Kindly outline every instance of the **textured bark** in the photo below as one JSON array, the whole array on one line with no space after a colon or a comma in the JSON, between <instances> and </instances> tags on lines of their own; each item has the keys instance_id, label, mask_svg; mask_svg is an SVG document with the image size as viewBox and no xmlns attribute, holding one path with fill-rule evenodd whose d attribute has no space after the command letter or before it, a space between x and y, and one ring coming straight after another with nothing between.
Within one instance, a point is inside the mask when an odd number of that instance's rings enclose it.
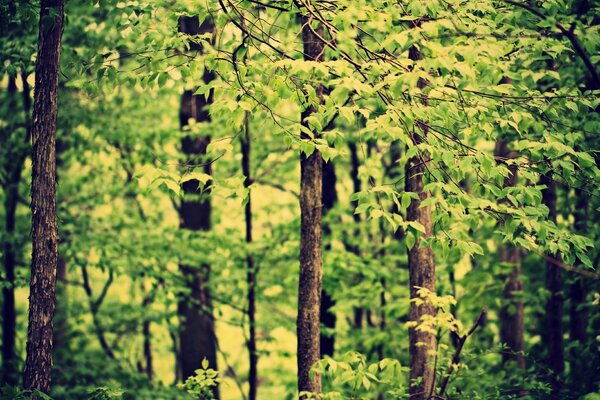
<instances>
[{"instance_id":1,"label":"textured bark","mask_svg":"<svg viewBox=\"0 0 600 400\"><path fill-rule=\"evenodd\" d=\"M552 382L555 392L559 387L556 377L564 371L564 354L563 331L563 283L562 270L555 264L557 262L547 261L546 266L546 287L550 293L550 297L546 304L546 323L544 339L546 347L548 350L548 366L553 372L553 377ZM547 188L543 190L542 202L548 207L549 211L548 219L555 222L557 213L556 208L557 195L556 194L556 186L552 176L552 172L550 171L541 177L540 184L545 185ZM560 262L560 256L550 255L551 259Z\"/></svg>"},{"instance_id":2,"label":"textured bark","mask_svg":"<svg viewBox=\"0 0 600 400\"><path fill-rule=\"evenodd\" d=\"M507 346L507 351L503 351L503 363L514 361L518 368L524 369L526 365L524 354L524 305L520 297L523 287L521 280L522 272L520 250L513 246L501 244L499 248L499 262L513 265L509 275L500 277L506 282L502 294L502 306L499 313L500 327L500 341ZM497 141L495 149L495 155L499 160L516 158L516 153L510 150L506 141ZM504 187L513 187L516 185L518 178L516 166L509 166L510 174L504 181ZM501 199L501 202L506 202L506 199Z\"/></svg>"},{"instance_id":3,"label":"textured bark","mask_svg":"<svg viewBox=\"0 0 600 400\"><path fill-rule=\"evenodd\" d=\"M58 252L58 237L56 221L56 168L55 151L56 123L58 108L58 82L60 51L63 27L64 5L62 0L41 0L41 6L35 80L35 88L32 133L32 187L31 191L32 227L32 258L30 288L27 351L24 373L24 385L28 389L49 393L52 362L52 347L53 339L52 324L55 308L56 273Z\"/></svg>"},{"instance_id":4,"label":"textured bark","mask_svg":"<svg viewBox=\"0 0 600 400\"><path fill-rule=\"evenodd\" d=\"M315 373L311 380L309 372L311 367L319 360L320 352L320 310L322 283L322 233L321 229L322 211L322 156L316 149L311 155L301 154L301 176L300 199L301 221L300 260L299 293L297 324L297 342L298 388L299 392L307 391L312 392L321 392L321 376ZM324 32L322 27L314 28L309 27L310 21L304 16L301 21L303 25L302 32L304 47L304 59L314 61L323 61L324 45L314 32L323 38ZM316 111L313 107L308 107L301 114L302 123L306 125L305 119ZM322 100L323 89L321 85L315 89Z\"/></svg>"},{"instance_id":5,"label":"textured bark","mask_svg":"<svg viewBox=\"0 0 600 400\"><path fill-rule=\"evenodd\" d=\"M336 180L335 167L332 161L322 164L322 210L323 218L334 207L338 200L336 188ZM336 314L330 309L336 304L332 297L326 290L322 289L321 294L320 319L321 325L331 331L335 329L336 323ZM321 331L320 338L320 356L333 356L335 348L335 336L332 334L325 334ZM324 250L328 252L331 248L331 228L328 222L323 225L323 234L325 238Z\"/></svg>"},{"instance_id":6,"label":"textured bark","mask_svg":"<svg viewBox=\"0 0 600 400\"><path fill-rule=\"evenodd\" d=\"M247 345L249 356L249 372L248 381L249 385L248 400L256 400L258 383L258 378L257 365L258 361L256 337L256 270L253 255L247 254L247 280L248 290L247 294L249 327L249 333ZM252 183L251 168L251 141L249 127L248 115L246 113L244 124L245 131L241 141L242 161L242 170L245 177L244 185L247 189ZM252 209L251 194L248 192L248 198L245 207L245 215L246 243L253 243L253 228Z\"/></svg>"},{"instance_id":7,"label":"textured bark","mask_svg":"<svg viewBox=\"0 0 600 400\"><path fill-rule=\"evenodd\" d=\"M405 191L415 193L419 196L419 200L412 200L407 210L407 221L416 221L424 227L425 231L416 241L413 247L408 250L408 260L410 295L410 300L419 298L417 292L419 287L427 289L432 293L436 293L436 287L435 264L432 250L428 246L421 248L422 239L430 237L432 233L432 215L430 206L421 207L421 202L429 197L429 193L423 190L424 186L423 180L427 165L425 159L426 155L418 154L408 160L405 169ZM432 355L436 350L437 342L435 334L421 331L411 328L409 332L409 348L410 382L409 394L410 398L416 400L427 399L435 392L435 373L432 360ZM428 302L418 305L411 301L409 313L410 320L419 323L424 316L436 316L436 308ZM419 123L415 130L412 139L415 146L422 142L427 134L427 127ZM409 54L411 59L417 60L422 57L416 48L411 47ZM420 87L424 87L424 82L419 82ZM416 380L420 381L416 385Z\"/></svg>"},{"instance_id":8,"label":"textured bark","mask_svg":"<svg viewBox=\"0 0 600 400\"><path fill-rule=\"evenodd\" d=\"M217 369L217 348L214 321L208 283L210 275L210 265L205 264L198 266L179 265L191 293L186 298L182 298L179 303L180 330L179 335L180 345L179 354L183 381L194 374L195 370L201 368L202 359L207 358L210 368ZM183 183L184 198L181 203L179 210L181 228L193 231L207 231L211 229L211 202L207 192L200 195L198 191L199 181L191 180ZM182 129L186 127L190 119L200 122L210 122L208 107L212 102L213 96L212 90L208 96L195 95L189 90L182 94L180 113L180 125ZM212 174L211 163L204 160L210 139L208 136L189 135L182 138L182 151L187 160L195 164L204 163L204 173ZM179 22L180 32L197 35L214 32L213 20L207 19L200 25L197 17L180 17ZM214 73L205 70L203 78L204 83L209 83L215 78ZM202 46L190 42L190 51L202 51ZM219 397L218 387L214 389L214 396Z\"/></svg>"}]
</instances>

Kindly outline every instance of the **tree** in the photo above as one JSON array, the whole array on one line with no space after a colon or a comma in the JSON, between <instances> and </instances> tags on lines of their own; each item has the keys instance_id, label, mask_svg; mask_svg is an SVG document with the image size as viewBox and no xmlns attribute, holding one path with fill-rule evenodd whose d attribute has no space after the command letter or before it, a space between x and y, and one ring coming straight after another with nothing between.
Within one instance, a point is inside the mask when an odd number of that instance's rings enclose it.
<instances>
[{"instance_id":1,"label":"tree","mask_svg":"<svg viewBox=\"0 0 600 400\"><path fill-rule=\"evenodd\" d=\"M322 205L322 168L323 160L320 151L316 150L309 155L303 152L300 157L301 170L300 197L301 220L300 269L298 297L297 336L298 392L321 392L321 376L316 372L311 379L310 368L320 359L320 318L323 264L322 263ZM304 47L304 58L308 61L318 62L323 60L325 48L322 39L325 30L320 26L316 27L311 26L311 19L302 16L302 35ZM308 127L307 119L316 111L315 106L310 105L302 111L301 120L303 125ZM323 87L319 86L315 89L319 98L323 97ZM307 133L303 133L303 138L308 139Z\"/></svg>"},{"instance_id":2,"label":"tree","mask_svg":"<svg viewBox=\"0 0 600 400\"><path fill-rule=\"evenodd\" d=\"M433 354L436 350L436 336L430 331L417 329L419 324L429 317L435 317L436 313L435 306L426 299L421 303L416 302L421 298L418 291L425 289L432 293L436 293L436 276L434 256L430 247L421 243L432 236L432 215L430 206L420 204L429 197L429 193L424 190L425 179L428 163L427 154L419 153L408 160L405 171L405 191L409 193L415 193L419 198L412 199L407 210L407 221L419 224L423 231L420 237L415 239L412 245L408 245L408 261L410 296L411 301L409 315L409 319L418 325L409 331L410 385L409 392L412 399L427 399L435 392L435 372L432 361ZM417 123L411 138L415 147L424 142L429 128L424 123ZM421 58L421 54L416 48L412 48L410 52L412 60L417 60ZM425 83L421 80L420 87L424 87Z\"/></svg>"},{"instance_id":3,"label":"tree","mask_svg":"<svg viewBox=\"0 0 600 400\"><path fill-rule=\"evenodd\" d=\"M205 263L199 266L181 265L180 267L186 286L190 293L182 297L179 304L180 328L180 353L183 380L195 375L195 371L201 367L202 360L206 358L211 368L217 369L217 346L209 287L210 265ZM179 207L182 229L205 232L211 229L211 204L209 192L197 193L201 182L195 178L183 184L184 197ZM212 101L212 90L207 96L195 95L193 90L187 90L182 94L180 113L180 125L183 130L189 129L189 122L206 123L211 120L208 108ZM211 163L206 158L206 150L211 137L191 131L182 138L181 147L188 165L200 164L204 174L211 175ZM206 19L201 24L197 16L185 16L179 18L179 31L191 36L214 33L214 26L212 20ZM215 78L215 74L205 68L202 81L206 86ZM202 51L202 46L194 41L190 41L190 50L198 52ZM215 386L214 394L218 398L218 390Z\"/></svg>"},{"instance_id":4,"label":"tree","mask_svg":"<svg viewBox=\"0 0 600 400\"><path fill-rule=\"evenodd\" d=\"M24 374L24 384L27 389L48 393L50 389L50 376L52 364L53 320L55 305L56 275L58 252L58 236L56 222L56 161L55 156L56 122L58 110L58 83L60 63L60 51L63 28L64 4L62 0L41 0L38 48L36 66L32 134L32 187L31 191L32 229L32 257L27 344L27 352Z\"/></svg>"},{"instance_id":5,"label":"tree","mask_svg":"<svg viewBox=\"0 0 600 400\"><path fill-rule=\"evenodd\" d=\"M525 369L524 342L524 305L521 298L523 290L521 260L521 249L507 244L499 247L499 263L508 264L505 268L510 268L510 273L501 276L505 281L502 297L503 303L500 310L500 341L507 346L507 350L502 353L503 362L515 361L517 368ZM515 187L518 180L518 168L514 162L517 157L516 152L510 150L506 140L501 140L496 142L494 154L498 162L506 164L511 174L504 179L503 188ZM509 200L503 198L503 203ZM512 160L513 164L507 164Z\"/></svg>"}]
</instances>

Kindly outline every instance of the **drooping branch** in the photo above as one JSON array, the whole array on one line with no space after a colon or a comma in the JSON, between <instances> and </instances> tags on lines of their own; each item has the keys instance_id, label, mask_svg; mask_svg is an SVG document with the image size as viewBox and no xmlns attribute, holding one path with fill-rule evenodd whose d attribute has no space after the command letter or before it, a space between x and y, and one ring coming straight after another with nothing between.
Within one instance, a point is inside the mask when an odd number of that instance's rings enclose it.
<instances>
[{"instance_id":1,"label":"drooping branch","mask_svg":"<svg viewBox=\"0 0 600 400\"><path fill-rule=\"evenodd\" d=\"M592 77L592 89L600 89L600 76L589 56L579 41L574 32L575 24L573 23L568 29L558 21L554 24L560 31L571 43L577 55L581 58ZM501 0L507 3L525 9L542 20L548 20L547 16L535 8L528 4L512 0Z\"/></svg>"}]
</instances>

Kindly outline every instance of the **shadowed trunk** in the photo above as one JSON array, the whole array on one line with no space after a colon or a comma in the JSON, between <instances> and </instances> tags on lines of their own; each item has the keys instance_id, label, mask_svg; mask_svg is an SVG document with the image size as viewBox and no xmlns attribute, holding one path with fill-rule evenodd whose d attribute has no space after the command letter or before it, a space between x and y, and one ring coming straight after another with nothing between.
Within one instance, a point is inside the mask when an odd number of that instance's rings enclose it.
<instances>
[{"instance_id":1,"label":"shadowed trunk","mask_svg":"<svg viewBox=\"0 0 600 400\"><path fill-rule=\"evenodd\" d=\"M153 377L153 361L152 342L151 321L146 314L142 324L143 348L144 362L144 372L149 380L152 381ZM142 276L141 293L143 297L142 304L142 309L146 312L148 312L153 301L153 293L146 293L145 285Z\"/></svg>"},{"instance_id":2,"label":"shadowed trunk","mask_svg":"<svg viewBox=\"0 0 600 400\"><path fill-rule=\"evenodd\" d=\"M217 349L213 313L208 284L210 273L210 265L205 264L197 266L181 265L179 266L190 294L179 301L180 333L180 360L183 380L195 375L195 370L200 368L204 357L208 360L210 368L217 369ZM194 231L209 231L211 227L211 204L208 189L199 194L198 189L200 182L196 180L190 180L183 184L184 197L179 208L180 228ZM212 103L213 95L212 89L208 96L196 95L189 89L182 94L180 113L180 127L185 130L191 118L199 123L211 121L208 106ZM210 175L212 171L210 162L205 159L206 149L210 141L210 137L191 134L182 138L182 151L188 163L203 165L203 172ZM211 19L207 19L200 25L198 17L180 17L179 22L180 32L192 35L198 35L214 32L214 26ZM216 78L211 71L205 70L203 80L206 85ZM202 45L190 42L190 51L197 52L202 51ZM214 394L218 398L218 388L214 388Z\"/></svg>"},{"instance_id":3,"label":"shadowed trunk","mask_svg":"<svg viewBox=\"0 0 600 400\"><path fill-rule=\"evenodd\" d=\"M502 295L502 306L499 313L500 327L500 340L508 349L502 353L503 363L515 361L517 368L525 369L524 344L524 306L521 296L523 289L521 278L522 271L520 249L507 244L501 244L499 248L499 263L511 265L511 271L508 276L501 276L505 283ZM518 155L509 149L506 141L497 141L494 154L498 160L514 159ZM504 179L504 187L514 187L518 181L517 166L508 164L510 175ZM508 199L501 199L505 203Z\"/></svg>"},{"instance_id":4,"label":"shadowed trunk","mask_svg":"<svg viewBox=\"0 0 600 400\"><path fill-rule=\"evenodd\" d=\"M62 0L41 0L37 62L36 60L35 87L32 133L32 181L31 198L32 220L32 258L29 303L29 314L27 344L27 353L24 372L24 387L31 390L39 390L45 393L50 391L53 334L52 329L55 306L56 275L58 251L58 237L56 221L56 164L55 155L56 123L58 108L58 78L60 62L60 51L63 27L64 5Z\"/></svg>"},{"instance_id":5,"label":"shadowed trunk","mask_svg":"<svg viewBox=\"0 0 600 400\"><path fill-rule=\"evenodd\" d=\"M351 207L354 224L352 231L352 236L347 240L346 249L357 256L360 256L360 249L356 242L360 236L360 227L361 219L360 214L354 212L354 211L358 205L358 200L351 200ZM357 193L361 191L361 181L359 177L359 173L360 161L358 155L356 143L350 140L348 144L350 152L351 167L350 174L353 186L353 193ZM353 309L352 326L354 329L361 330L363 326L364 310L362 307L356 307ZM354 278L360 280L360 276Z\"/></svg>"},{"instance_id":6,"label":"shadowed trunk","mask_svg":"<svg viewBox=\"0 0 600 400\"><path fill-rule=\"evenodd\" d=\"M299 291L297 325L297 341L298 387L299 392L307 391L312 392L321 392L321 375L316 374L311 378L309 374L310 368L320 359L320 316L322 281L322 234L321 230L322 210L322 157L317 149L311 155L301 154L301 170L300 199L301 221L300 258ZM317 35L323 37L324 31L322 27L314 28L309 27L310 21L307 17L302 17L302 31L305 60L316 61L323 61L324 45ZM303 126L308 126L306 119L317 110L312 106L308 106L302 113L301 118ZM322 100L323 92L323 86L315 87L318 96ZM306 134L302 133L303 140L309 138Z\"/></svg>"},{"instance_id":7,"label":"shadowed trunk","mask_svg":"<svg viewBox=\"0 0 600 400\"><path fill-rule=\"evenodd\" d=\"M256 400L258 383L257 366L258 360L256 338L256 271L254 259L251 253L246 256L247 264L247 282L248 288L247 297L248 305L249 333L247 345L249 356L249 374L248 378L249 388L249 400ZM251 140L249 130L248 112L246 113L244 123L244 135L241 140L242 162L242 168L245 179L243 185L247 188L252 184L251 167ZM245 215L246 243L249 244L253 242L253 228L251 194L252 193L248 192L248 198L245 207Z\"/></svg>"},{"instance_id":8,"label":"shadowed trunk","mask_svg":"<svg viewBox=\"0 0 600 400\"><path fill-rule=\"evenodd\" d=\"M15 287L15 272L17 261L17 249L15 237L16 215L19 193L19 187L23 166L27 152L25 146L21 145L15 153L17 158L6 162L6 177L7 181L5 189L6 193L5 202L5 238L3 242L3 258L6 283L3 287L2 320L3 325L2 336L2 377L5 384L12 386L16 386L19 380L18 367L15 345L16 329ZM14 111L17 107L17 92L16 79L13 74L8 80L8 108ZM7 129L12 131L16 126L12 124ZM23 144L27 144L30 138L26 138ZM28 110L24 110L27 118Z\"/></svg>"},{"instance_id":9,"label":"shadowed trunk","mask_svg":"<svg viewBox=\"0 0 600 400\"><path fill-rule=\"evenodd\" d=\"M336 314L330 309L336 304L332 297L326 290L322 289L321 294L320 321L322 326L330 332L320 334L320 356L322 357L326 355L333 356L335 348L335 339L334 332L336 324ZM332 161L322 164L322 196L323 218L334 207L338 200L336 188L336 180L335 167ZM332 231L329 222L323 225L323 234L325 238L324 250L328 252L331 248L331 235Z\"/></svg>"},{"instance_id":10,"label":"shadowed trunk","mask_svg":"<svg viewBox=\"0 0 600 400\"><path fill-rule=\"evenodd\" d=\"M550 297L546 304L546 323L544 339L548 353L548 367L553 371L552 376L552 383L555 394L559 389L559 381L558 377L564 370L563 318L563 293L562 295L563 283L562 271L555 263L561 261L559 256L555 255L551 255L546 264L546 287L550 293ZM542 193L542 201L549 209L548 220L555 222L557 214L556 207L557 196L556 191L556 185L552 176L552 171L549 171L541 177L540 184L547 186Z\"/></svg>"},{"instance_id":11,"label":"shadowed trunk","mask_svg":"<svg viewBox=\"0 0 600 400\"><path fill-rule=\"evenodd\" d=\"M421 202L429 197L429 193L423 190L424 186L424 176L427 166L426 159L427 155L420 153L408 160L405 169L405 191L418 194L419 200L412 200L407 210L407 221L412 221L420 223L425 231L408 251L408 257L410 300L418 299L418 288L428 289L431 293L436 294L436 285L435 266L433 253L429 246L421 247L422 239L432 236L432 215L430 206L421 207ZM427 399L435 392L435 374L431 354L436 351L436 336L431 333L417 330L413 327L409 330L410 398L416 400ZM419 305L411 300L409 314L410 321L420 323L423 318L433 317L437 314L435 307L427 301ZM428 131L427 126L421 123L416 123L412 139L415 146L424 141ZM411 47L409 54L411 59L416 60L422 59L418 49ZM419 87L424 88L425 82L419 81Z\"/></svg>"}]
</instances>

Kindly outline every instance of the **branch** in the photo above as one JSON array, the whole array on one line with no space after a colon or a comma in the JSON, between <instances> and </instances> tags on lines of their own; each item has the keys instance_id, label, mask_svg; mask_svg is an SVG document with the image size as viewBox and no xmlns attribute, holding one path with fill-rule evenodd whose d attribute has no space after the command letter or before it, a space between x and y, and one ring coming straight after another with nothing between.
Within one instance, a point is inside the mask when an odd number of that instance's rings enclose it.
<instances>
[{"instance_id":1,"label":"branch","mask_svg":"<svg viewBox=\"0 0 600 400\"><path fill-rule=\"evenodd\" d=\"M557 22L554 24L570 41L575 51L582 60L592 76L592 89L600 89L600 77L594 65L573 31L574 25L569 29L565 28L561 23ZM507 3L525 9L542 20L547 20L548 17L536 9L525 3L512 0L501 0Z\"/></svg>"},{"instance_id":2,"label":"branch","mask_svg":"<svg viewBox=\"0 0 600 400\"><path fill-rule=\"evenodd\" d=\"M466 341L475 331L480 324L485 314L485 310L482 310L472 326L466 334L460 337L454 354L451 360L451 363L449 368L441 383L439 397L442 398L449 382L451 376L454 371L454 365L458 364L463 347Z\"/></svg>"},{"instance_id":3,"label":"branch","mask_svg":"<svg viewBox=\"0 0 600 400\"><path fill-rule=\"evenodd\" d=\"M600 280L600 274L590 271L571 266L567 265L556 259L541 252L535 250L531 250L536 254L543 258L554 265L569 272L573 272L582 276L595 280Z\"/></svg>"}]
</instances>

